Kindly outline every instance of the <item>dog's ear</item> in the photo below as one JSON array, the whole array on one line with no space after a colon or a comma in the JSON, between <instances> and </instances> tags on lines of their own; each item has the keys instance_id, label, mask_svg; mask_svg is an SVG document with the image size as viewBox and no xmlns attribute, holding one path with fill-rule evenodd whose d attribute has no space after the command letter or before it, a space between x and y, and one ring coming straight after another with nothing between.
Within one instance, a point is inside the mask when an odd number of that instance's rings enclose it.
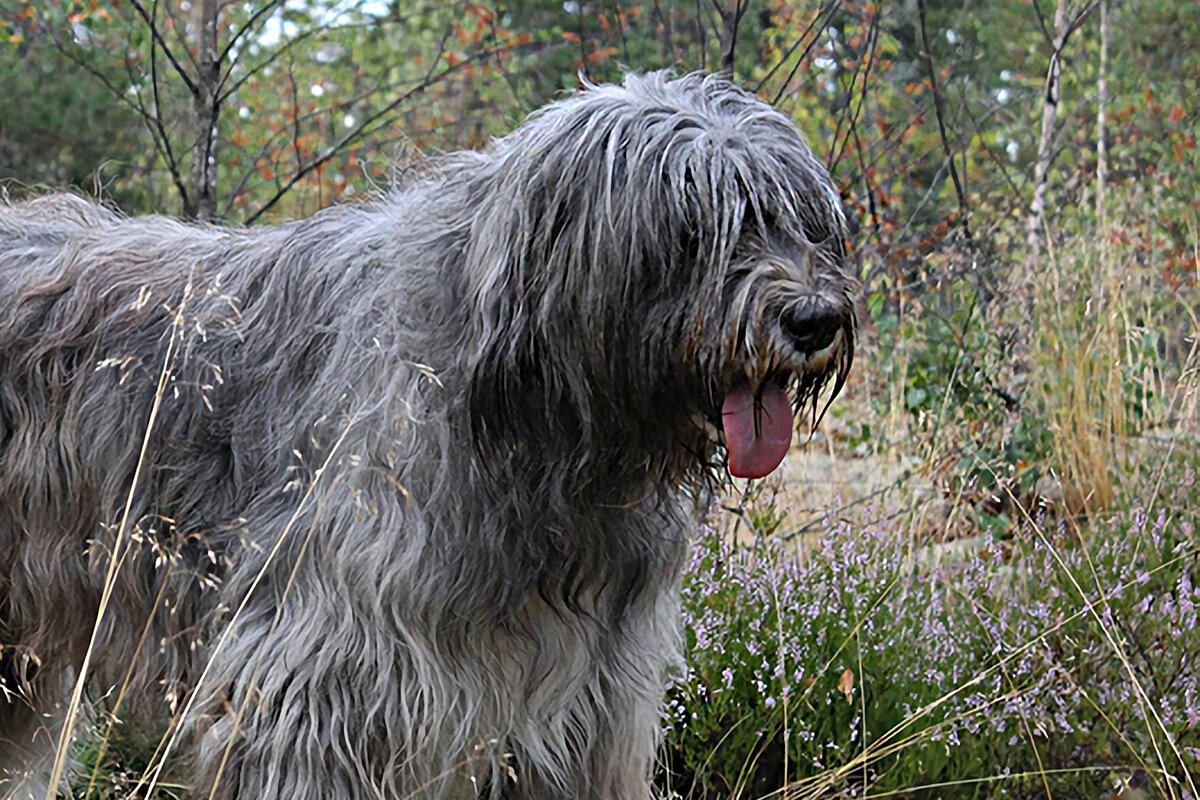
<instances>
[{"instance_id":1,"label":"dog's ear","mask_svg":"<svg viewBox=\"0 0 1200 800\"><path fill-rule=\"evenodd\" d=\"M465 254L465 283L473 314L468 369L470 418L476 439L486 446L507 435L542 440L556 447L583 447L597 415L622 416L618 403L643 404L672 377L654 371L678 369L678 359L652 356L653 342L672 343L701 327L692 310L713 307L723 284L722 269L730 255L730 211L739 201L710 179L716 154L695 147L686 119L674 126L653 115L632 115L627 98L603 96L584 105L571 100L546 112L537 125L524 127L497 144L472 193L476 209ZM661 321L662 329L648 339L640 322L652 317ZM664 136L681 138L664 158ZM605 394L603 387L619 383L630 391Z\"/></svg>"},{"instance_id":2,"label":"dog's ear","mask_svg":"<svg viewBox=\"0 0 1200 800\"><path fill-rule=\"evenodd\" d=\"M547 338L559 335L553 315L572 304L561 302L561 276L553 275L554 257L546 248L553 248L570 226L561 207L554 207L548 198L548 183L535 158L505 159L485 178L491 185L482 194L489 199L473 221L465 262L467 299L472 308L466 367L468 415L471 436L482 464L511 460L515 443L537 441L556 447L576 447L583 438L589 383L578 376L580 365L553 360L563 348L549 346Z\"/></svg>"}]
</instances>

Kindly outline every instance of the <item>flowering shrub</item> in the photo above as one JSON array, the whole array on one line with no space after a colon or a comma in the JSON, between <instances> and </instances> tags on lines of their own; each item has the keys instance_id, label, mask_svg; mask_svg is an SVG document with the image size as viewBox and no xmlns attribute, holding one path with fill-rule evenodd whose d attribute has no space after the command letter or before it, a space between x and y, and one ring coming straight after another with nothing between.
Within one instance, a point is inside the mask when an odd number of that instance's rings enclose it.
<instances>
[{"instance_id":1,"label":"flowering shrub","mask_svg":"<svg viewBox=\"0 0 1200 800\"><path fill-rule=\"evenodd\" d=\"M1137 511L1110 526L1078 535L1028 526L1014 541L984 541L974 554L938 559L883 525L839 523L820 539L798 548L768 538L738 546L713 528L704 528L684 582L686 667L670 695L666 715L668 768L660 781L665 792L686 797L761 797L788 785L787 797L854 796L950 782L937 796L997 797L1050 792L1096 797L1120 776L1140 771L1167 797L1197 798L1194 782L1200 781L1200 657L1200 558L1191 519Z\"/></svg>"}]
</instances>

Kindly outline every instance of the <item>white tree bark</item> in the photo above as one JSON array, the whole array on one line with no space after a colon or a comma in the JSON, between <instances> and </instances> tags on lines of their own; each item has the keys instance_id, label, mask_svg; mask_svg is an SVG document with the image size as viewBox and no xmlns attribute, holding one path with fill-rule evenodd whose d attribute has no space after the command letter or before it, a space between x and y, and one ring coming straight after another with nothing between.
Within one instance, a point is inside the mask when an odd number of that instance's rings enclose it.
<instances>
[{"instance_id":1,"label":"white tree bark","mask_svg":"<svg viewBox=\"0 0 1200 800\"><path fill-rule=\"evenodd\" d=\"M1100 22L1100 59L1097 86L1097 102L1096 147L1097 155L1095 211L1099 252L1095 260L1095 272L1093 282L1096 313L1105 313L1108 278L1109 274L1107 234L1108 236L1106 195L1108 160L1106 137L1108 101L1107 71L1108 67L1109 25L1108 0L1099 0Z\"/></svg>"},{"instance_id":2,"label":"white tree bark","mask_svg":"<svg viewBox=\"0 0 1200 800\"><path fill-rule=\"evenodd\" d=\"M1107 162L1106 121L1108 101L1107 71L1108 65L1109 23L1108 4L1107 0L1099 0L1100 20L1100 58L1098 78L1098 91L1097 136L1096 211L1098 229L1102 240L1107 231L1106 206L1106 190L1108 166Z\"/></svg>"},{"instance_id":3,"label":"white tree bark","mask_svg":"<svg viewBox=\"0 0 1200 800\"><path fill-rule=\"evenodd\" d=\"M1027 222L1027 236L1026 281L1030 281L1040 262L1042 239L1044 235L1046 197L1048 174L1053 154L1056 115L1060 98L1061 68L1061 57L1069 31L1067 27L1067 0L1058 0L1054 18L1054 46L1046 80L1040 134L1035 167L1034 193Z\"/></svg>"}]
</instances>

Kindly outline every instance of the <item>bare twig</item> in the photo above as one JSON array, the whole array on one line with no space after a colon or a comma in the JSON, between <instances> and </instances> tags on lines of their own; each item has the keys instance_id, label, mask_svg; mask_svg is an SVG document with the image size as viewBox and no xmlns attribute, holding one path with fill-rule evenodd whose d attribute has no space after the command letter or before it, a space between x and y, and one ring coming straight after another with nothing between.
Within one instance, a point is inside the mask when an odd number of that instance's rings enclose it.
<instances>
[{"instance_id":1,"label":"bare twig","mask_svg":"<svg viewBox=\"0 0 1200 800\"><path fill-rule=\"evenodd\" d=\"M1046 197L1049 170L1053 162L1054 150L1055 126L1060 98L1063 54L1070 35L1081 26L1083 21L1095 6L1095 2L1089 2L1068 21L1067 0L1058 0L1054 20L1054 44L1047 73L1041 125L1035 170L1034 192L1026 227L1026 281L1039 262L1044 228Z\"/></svg>"},{"instance_id":2,"label":"bare twig","mask_svg":"<svg viewBox=\"0 0 1200 800\"><path fill-rule=\"evenodd\" d=\"M183 180L178 160L175 156L167 134L162 114L157 63L157 53L158 49L152 40L150 48L151 84L153 103L153 122L167 158L167 163L184 209L191 209L190 194L186 185ZM157 16L158 0L154 0L149 23L152 29L156 28L155 20ZM194 89L194 85L189 83L189 88Z\"/></svg>"},{"instance_id":3,"label":"bare twig","mask_svg":"<svg viewBox=\"0 0 1200 800\"><path fill-rule=\"evenodd\" d=\"M859 73L857 56L855 69L851 76L846 105L843 114L839 119L837 127L840 134L843 117L847 122L847 134L843 137L835 134L834 141L836 152L832 150L827 161L828 168L832 173L840 161L846 147L855 131L867 98L867 90L871 71L876 56L880 29L879 25L880 15L877 11L871 18L868 35L868 49L867 58L862 70L862 88L858 98L858 104L854 106L854 88L858 81Z\"/></svg>"},{"instance_id":4,"label":"bare twig","mask_svg":"<svg viewBox=\"0 0 1200 800\"><path fill-rule=\"evenodd\" d=\"M994 149L987 141L980 119L968 108L964 108L967 112L967 116L982 148L1004 180L1017 206L1023 205L1024 199L1006 164L996 153ZM984 120L996 114L998 106L995 106L984 115Z\"/></svg>"},{"instance_id":5,"label":"bare twig","mask_svg":"<svg viewBox=\"0 0 1200 800\"><path fill-rule=\"evenodd\" d=\"M198 88L190 75L176 59L167 43L161 34L154 17L146 9L143 3L138 0L129 0L148 27L154 42L160 47L175 71L193 95L197 94Z\"/></svg>"},{"instance_id":6,"label":"bare twig","mask_svg":"<svg viewBox=\"0 0 1200 800\"><path fill-rule=\"evenodd\" d=\"M191 215L203 222L216 218L216 151L218 144L218 122L221 105L218 89L221 79L221 64L217 51L219 9L217 0L195 0L197 48L197 71L193 101L193 110L195 127L193 168L194 182L193 204L190 208Z\"/></svg>"},{"instance_id":7,"label":"bare twig","mask_svg":"<svg viewBox=\"0 0 1200 800\"><path fill-rule=\"evenodd\" d=\"M270 0L253 13L248 21L236 31L231 34L228 41L217 58L218 63L224 63L240 40L275 10L283 5L282 0Z\"/></svg>"},{"instance_id":8,"label":"bare twig","mask_svg":"<svg viewBox=\"0 0 1200 800\"><path fill-rule=\"evenodd\" d=\"M479 52L474 58L465 59L436 73L432 67L423 80L362 120L355 128L344 135L321 154L295 172L265 203L246 219L246 224L252 224L272 208L297 184L310 174L372 131L376 123L385 118L405 102L467 66L492 55L492 48ZM440 56L432 62L435 66L440 60Z\"/></svg>"},{"instance_id":9,"label":"bare twig","mask_svg":"<svg viewBox=\"0 0 1200 800\"><path fill-rule=\"evenodd\" d=\"M656 21L658 26L662 28L663 34L666 38L666 45L670 50L671 57L674 61L678 61L679 57L675 40L673 24L670 14L664 13L661 4L660 0L654 0L653 11L653 16ZM660 48L661 57L666 61L666 49Z\"/></svg>"},{"instance_id":10,"label":"bare twig","mask_svg":"<svg viewBox=\"0 0 1200 800\"><path fill-rule=\"evenodd\" d=\"M787 62L799 47L807 40L803 50L784 80L772 101L773 106L778 104L800 68L820 39L820 34L825 28L840 5L842 0L829 0L825 6L820 9L798 39L791 45L777 64L770 69L756 87L756 94L782 65Z\"/></svg>"},{"instance_id":11,"label":"bare twig","mask_svg":"<svg viewBox=\"0 0 1200 800\"><path fill-rule=\"evenodd\" d=\"M866 163L864 156L864 146L859 136L857 123L852 121L850 131L855 143L855 154L859 167L864 189L867 199L868 213L873 232L878 241L881 231L881 221L876 204L875 195L875 188L870 181L870 169Z\"/></svg>"},{"instance_id":12,"label":"bare twig","mask_svg":"<svg viewBox=\"0 0 1200 800\"><path fill-rule=\"evenodd\" d=\"M182 197L186 198L187 192L180 173L178 164L169 141L165 136L160 119L146 109L140 94L130 93L115 85L105 73L74 52L72 48L60 41L51 31L50 40L57 51L64 57L99 81L107 91L111 93L116 100L132 109L144 124L156 151L164 160L174 184ZM136 80L130 75L130 85L136 85Z\"/></svg>"},{"instance_id":13,"label":"bare twig","mask_svg":"<svg viewBox=\"0 0 1200 800\"><path fill-rule=\"evenodd\" d=\"M327 27L326 28L316 27L300 32L278 47L267 57L252 67L239 70L240 75L227 89L224 84L232 75L232 71L226 71L218 87L219 99L223 102L235 93L250 80L298 45L318 34L327 34L331 32L360 27L364 27L362 23Z\"/></svg>"},{"instance_id":14,"label":"bare twig","mask_svg":"<svg viewBox=\"0 0 1200 800\"><path fill-rule=\"evenodd\" d=\"M303 168L303 161L300 146L300 122L299 91L294 73L294 63L289 61L287 75L292 96L292 147L297 169Z\"/></svg>"},{"instance_id":15,"label":"bare twig","mask_svg":"<svg viewBox=\"0 0 1200 800\"><path fill-rule=\"evenodd\" d=\"M923 60L928 74L941 143L946 156L950 175L956 191L960 216L960 223L965 240L970 243L972 239L969 223L969 210L964 188L949 141L944 116L943 108L927 32L926 17L926 0L917 0Z\"/></svg>"},{"instance_id":16,"label":"bare twig","mask_svg":"<svg viewBox=\"0 0 1200 800\"><path fill-rule=\"evenodd\" d=\"M718 0L713 0L717 10L721 15L724 28L724 44L722 50L721 73L729 77L734 75L734 58L740 25L747 8L745 0L733 0L733 8L731 12L723 12L718 5Z\"/></svg>"},{"instance_id":17,"label":"bare twig","mask_svg":"<svg viewBox=\"0 0 1200 800\"><path fill-rule=\"evenodd\" d=\"M582 5L580 5L576 13L577 27L577 35L580 53L580 68L586 75L587 65L586 38L586 32L583 21L584 15Z\"/></svg>"},{"instance_id":18,"label":"bare twig","mask_svg":"<svg viewBox=\"0 0 1200 800\"><path fill-rule=\"evenodd\" d=\"M613 13L620 37L622 52L622 57L625 63L630 63L630 59L626 29L625 15L620 3L613 3Z\"/></svg>"}]
</instances>

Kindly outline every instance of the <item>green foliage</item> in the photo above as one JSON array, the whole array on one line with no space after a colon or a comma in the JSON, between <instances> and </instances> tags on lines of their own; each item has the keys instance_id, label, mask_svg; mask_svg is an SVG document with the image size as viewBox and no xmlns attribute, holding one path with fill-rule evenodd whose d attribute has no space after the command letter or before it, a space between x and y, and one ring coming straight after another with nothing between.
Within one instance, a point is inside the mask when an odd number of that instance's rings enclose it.
<instances>
[{"instance_id":1,"label":"green foliage","mask_svg":"<svg viewBox=\"0 0 1200 800\"><path fill-rule=\"evenodd\" d=\"M76 768L73 774L71 800L126 800L133 797L146 797L144 787L157 768L156 758L161 749L162 735L161 726L152 720L140 719L136 725L123 722L109 726L99 722L83 737L74 758ZM157 776L155 791L149 796L154 800L177 800L187 796L187 770L176 759Z\"/></svg>"},{"instance_id":2,"label":"green foliage","mask_svg":"<svg viewBox=\"0 0 1200 800\"><path fill-rule=\"evenodd\" d=\"M1001 382L1008 377L1012 333L994 323L995 309L1003 300L990 298L991 307L983 307L984 290L974 281L961 279L942 282L940 289L911 299L901 306L889 308L880 294L867 308L879 339L891 345L878 354L877 368L885 384L898 388L901 409L936 464L947 492L958 497L965 493L1006 499L1026 496L1051 462L1053 443L1043 409L1033 402L1023 403ZM977 521L987 529L1010 524L1015 521L980 508ZM876 398L876 415L893 414L888 393Z\"/></svg>"},{"instance_id":3,"label":"green foliage","mask_svg":"<svg viewBox=\"0 0 1200 800\"><path fill-rule=\"evenodd\" d=\"M19 195L27 190L72 187L90 193L101 187L119 204L138 208L148 200L150 191L144 180L153 164L144 157L149 141L139 116L127 106L117 102L100 83L64 65L64 56L53 37L38 25L39 16L31 6L17 0L0 0L0 97L4 98L5 112L0 114L0 185ZM60 29L54 35L72 35ZM139 182L127 179L137 174ZM80 24L84 36L88 28Z\"/></svg>"}]
</instances>

